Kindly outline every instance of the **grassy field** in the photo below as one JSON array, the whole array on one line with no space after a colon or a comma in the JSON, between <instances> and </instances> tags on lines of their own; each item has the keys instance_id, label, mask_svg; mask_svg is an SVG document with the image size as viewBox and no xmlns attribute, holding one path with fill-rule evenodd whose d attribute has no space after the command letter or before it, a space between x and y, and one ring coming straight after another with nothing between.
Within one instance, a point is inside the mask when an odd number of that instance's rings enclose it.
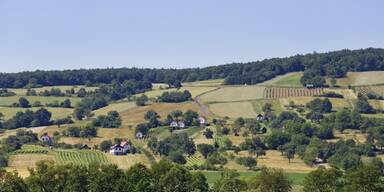
<instances>
[{"instance_id":1,"label":"grassy field","mask_svg":"<svg viewBox=\"0 0 384 192\"><path fill-rule=\"evenodd\" d=\"M288 87L303 87L303 86L300 82L300 78L302 77L303 73L304 72L292 72L294 73L289 73L282 75L276 77L270 80L264 82L259 85L271 86Z\"/></svg>"},{"instance_id":2,"label":"grassy field","mask_svg":"<svg viewBox=\"0 0 384 192\"><path fill-rule=\"evenodd\" d=\"M232 118L242 117L247 118L255 118L257 115L255 111L251 102L246 101L244 102L237 102L221 103L217 103L209 104L209 110L214 114L221 117L227 117L225 116Z\"/></svg>"},{"instance_id":3,"label":"grassy field","mask_svg":"<svg viewBox=\"0 0 384 192\"><path fill-rule=\"evenodd\" d=\"M73 114L73 109L69 108L59 108L43 107L52 113L52 119L64 118ZM22 111L30 110L35 111L41 108L42 107L27 108L29 109L21 108L2 107L0 107L0 114L1 112L4 116L4 119L8 119L14 116L17 112Z\"/></svg>"},{"instance_id":4,"label":"grassy field","mask_svg":"<svg viewBox=\"0 0 384 192\"><path fill-rule=\"evenodd\" d=\"M149 166L150 164L150 163L147 157L143 154L130 154L122 156L117 156L109 154L106 154L107 160L108 158L108 163L115 164L121 169L127 169L136 164L139 163Z\"/></svg>"},{"instance_id":5,"label":"grassy field","mask_svg":"<svg viewBox=\"0 0 384 192\"><path fill-rule=\"evenodd\" d=\"M183 86L192 86L209 87L216 87L222 85L224 81L224 79L216 79L212 80L207 80L201 81L189 82L183 83Z\"/></svg>"},{"instance_id":6,"label":"grassy field","mask_svg":"<svg viewBox=\"0 0 384 192\"><path fill-rule=\"evenodd\" d=\"M349 72L347 73L347 77L343 78L337 79L337 85L342 86L346 86L350 85L354 86L373 85L377 85L384 84L384 71L370 71L368 72Z\"/></svg>"},{"instance_id":7,"label":"grassy field","mask_svg":"<svg viewBox=\"0 0 384 192\"><path fill-rule=\"evenodd\" d=\"M70 99L73 106L80 102L81 98L75 97L51 97L33 96L22 96L24 97L32 104L37 101L38 101L43 105L48 104L46 103L51 103L55 101L61 102L65 100L66 99ZM18 103L18 101L21 96L12 96L10 97L1 97L0 100L0 106L9 106L13 103Z\"/></svg>"},{"instance_id":8,"label":"grassy field","mask_svg":"<svg viewBox=\"0 0 384 192\"><path fill-rule=\"evenodd\" d=\"M259 114L263 113L262 107L267 103L270 103L272 106L272 110L273 110L275 114L279 114L284 110L278 99L260 99L262 100L258 100L252 101L252 105L255 112Z\"/></svg>"},{"instance_id":9,"label":"grassy field","mask_svg":"<svg viewBox=\"0 0 384 192\"><path fill-rule=\"evenodd\" d=\"M329 98L332 104L333 108L333 110L340 110L346 107L350 109L353 109L353 100L334 98ZM279 99L281 104L285 106L290 105L288 104L292 101L297 105L304 105L314 99L316 98L314 97L292 97L290 98L281 98ZM323 99L322 97L321 99Z\"/></svg>"},{"instance_id":10,"label":"grassy field","mask_svg":"<svg viewBox=\"0 0 384 192\"><path fill-rule=\"evenodd\" d=\"M205 94L201 96L201 101L205 103L223 102L240 101L245 101L258 99L262 99L264 96L264 91L265 87L259 86L227 86L211 92Z\"/></svg>"},{"instance_id":11,"label":"grassy field","mask_svg":"<svg viewBox=\"0 0 384 192\"><path fill-rule=\"evenodd\" d=\"M51 90L53 88L58 88L63 92L65 93L66 90L72 90L70 89L74 88L76 92L81 88L85 88L87 92L88 91L92 91L98 88L96 87L78 86L44 86L46 87L38 88L32 88L37 92L41 92L47 90ZM19 89L8 89L13 92L14 92L18 95L26 95L27 89L21 88Z\"/></svg>"},{"instance_id":12,"label":"grassy field","mask_svg":"<svg viewBox=\"0 0 384 192\"><path fill-rule=\"evenodd\" d=\"M286 173L287 177L291 180L293 185L302 185L305 177L307 175L304 173ZM211 186L217 181L221 178L221 172L215 171L203 171L205 172L201 172L206 176L207 180L207 181ZM239 172L240 176L240 178L245 179L255 176L259 174L259 172Z\"/></svg>"},{"instance_id":13,"label":"grassy field","mask_svg":"<svg viewBox=\"0 0 384 192\"><path fill-rule=\"evenodd\" d=\"M215 89L217 87L211 86L185 86L179 89L174 88L166 89L154 89L150 91L145 92L144 94L148 96L150 98L155 98L159 96L164 92L177 91L182 91L187 90L191 93L192 97L193 98L201 94ZM139 96L142 94L138 94L135 96Z\"/></svg>"},{"instance_id":14,"label":"grassy field","mask_svg":"<svg viewBox=\"0 0 384 192\"><path fill-rule=\"evenodd\" d=\"M96 115L94 116L105 115L109 112L112 111L116 111L120 113L121 113L128 110L132 109L136 107L136 104L133 102L119 102L117 103L112 103L107 106L94 111L92 112Z\"/></svg>"}]
</instances>

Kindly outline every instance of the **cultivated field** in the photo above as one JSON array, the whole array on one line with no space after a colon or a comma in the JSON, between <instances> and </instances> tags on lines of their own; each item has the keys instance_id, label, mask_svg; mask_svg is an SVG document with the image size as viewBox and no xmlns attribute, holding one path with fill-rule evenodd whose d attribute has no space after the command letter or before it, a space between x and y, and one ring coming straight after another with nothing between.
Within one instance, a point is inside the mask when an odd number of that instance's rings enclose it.
<instances>
[{"instance_id":1,"label":"cultivated field","mask_svg":"<svg viewBox=\"0 0 384 192\"><path fill-rule=\"evenodd\" d=\"M324 89L322 88L315 88L311 89L303 88L292 88L274 87L269 87L271 88L266 88L264 91L265 98L269 99L278 98L293 97L312 96L316 96L320 95L324 93Z\"/></svg>"},{"instance_id":2,"label":"cultivated field","mask_svg":"<svg viewBox=\"0 0 384 192\"><path fill-rule=\"evenodd\" d=\"M343 78L337 79L337 85L342 86L346 86L350 85L355 86L374 85L377 85L384 84L384 71L369 71L367 72L349 72L347 73L347 77Z\"/></svg>"},{"instance_id":3,"label":"cultivated field","mask_svg":"<svg viewBox=\"0 0 384 192\"><path fill-rule=\"evenodd\" d=\"M264 94L265 87L259 86L226 86L214 91L212 91L201 96L201 101L204 103L225 102L236 101L246 101L250 100L261 99L263 98Z\"/></svg>"},{"instance_id":4,"label":"cultivated field","mask_svg":"<svg viewBox=\"0 0 384 192\"><path fill-rule=\"evenodd\" d=\"M303 86L300 82L300 78L302 77L303 73L304 72L292 72L294 73L289 73L282 75L276 77L270 80L269 80L259 84L261 85L268 86L289 87L303 87Z\"/></svg>"},{"instance_id":5,"label":"cultivated field","mask_svg":"<svg viewBox=\"0 0 384 192\"><path fill-rule=\"evenodd\" d=\"M55 153L55 159L58 164L66 164L71 163L81 165L89 165L93 163L101 164L105 164L109 162L105 154L101 152L97 151L83 150L56 150Z\"/></svg>"},{"instance_id":6,"label":"cultivated field","mask_svg":"<svg viewBox=\"0 0 384 192\"><path fill-rule=\"evenodd\" d=\"M214 114L221 117L225 117L227 116L231 118L243 117L246 118L255 118L257 115L255 111L254 110L252 103L247 101L243 101L245 102L239 102L221 103L217 103L209 104L209 110Z\"/></svg>"}]
</instances>

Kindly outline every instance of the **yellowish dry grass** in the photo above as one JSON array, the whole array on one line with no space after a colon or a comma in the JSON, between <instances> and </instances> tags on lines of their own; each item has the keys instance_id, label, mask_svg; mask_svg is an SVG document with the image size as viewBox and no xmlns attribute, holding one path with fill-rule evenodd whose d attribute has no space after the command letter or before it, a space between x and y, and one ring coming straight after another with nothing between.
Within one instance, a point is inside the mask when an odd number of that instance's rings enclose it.
<instances>
[{"instance_id":1,"label":"yellowish dry grass","mask_svg":"<svg viewBox=\"0 0 384 192\"><path fill-rule=\"evenodd\" d=\"M205 103L218 102L222 102L241 101L245 101L258 99L262 99L264 96L264 91L265 87L259 86L226 86L228 87L223 87L215 91L210 92L205 94L201 96L201 101Z\"/></svg>"},{"instance_id":2,"label":"yellowish dry grass","mask_svg":"<svg viewBox=\"0 0 384 192\"><path fill-rule=\"evenodd\" d=\"M179 89L172 88L168 89L154 89L150 91L145 92L144 94L148 96L150 98L156 98L162 94L163 92L180 91L188 90L191 94L193 98L201 94L215 89L217 87L204 86L206 87L198 86L186 86ZM142 94L138 94L135 96L139 96Z\"/></svg>"},{"instance_id":3,"label":"yellowish dry grass","mask_svg":"<svg viewBox=\"0 0 384 192\"><path fill-rule=\"evenodd\" d=\"M120 169L128 169L132 166L138 163L140 163L149 166L150 164L150 163L147 157L143 154L130 154L122 156L117 156L109 154L105 154L107 155L108 162L112 164L116 164Z\"/></svg>"},{"instance_id":4,"label":"yellowish dry grass","mask_svg":"<svg viewBox=\"0 0 384 192\"><path fill-rule=\"evenodd\" d=\"M336 142L341 139L343 140L347 140L350 139L354 140L359 143L365 143L367 136L367 134L365 133L360 133L362 132L358 130L346 129L348 130L344 130L343 133L340 133L340 131L334 130L334 133L335 139L329 140L328 141L332 142Z\"/></svg>"},{"instance_id":5,"label":"yellowish dry grass","mask_svg":"<svg viewBox=\"0 0 384 192\"><path fill-rule=\"evenodd\" d=\"M22 169L33 168L35 167L37 162L39 161L46 160L53 160L54 162L54 155L50 154L17 154L15 155L11 155L9 160L9 164L8 166L9 168L18 169Z\"/></svg>"},{"instance_id":6,"label":"yellowish dry grass","mask_svg":"<svg viewBox=\"0 0 384 192\"><path fill-rule=\"evenodd\" d=\"M337 85L343 86L347 86L350 85L354 86L371 85L384 84L384 72L382 71L369 71L367 72L348 72L347 76L348 77L344 78L337 79Z\"/></svg>"},{"instance_id":7,"label":"yellowish dry grass","mask_svg":"<svg viewBox=\"0 0 384 192\"><path fill-rule=\"evenodd\" d=\"M120 113L131 109L136 107L135 103L133 102L120 102L118 103L112 103L107 106L94 111L92 112L96 115L94 116L105 115L109 112L112 111L116 111Z\"/></svg>"},{"instance_id":8,"label":"yellowish dry grass","mask_svg":"<svg viewBox=\"0 0 384 192\"><path fill-rule=\"evenodd\" d=\"M252 104L253 103L245 101L247 102L241 102L221 103L216 103L210 104L208 105L210 110L214 115L222 117L229 116L227 117L234 118L240 117L249 118L254 118L257 116L256 112L255 112Z\"/></svg>"},{"instance_id":9,"label":"yellowish dry grass","mask_svg":"<svg viewBox=\"0 0 384 192\"><path fill-rule=\"evenodd\" d=\"M312 171L316 169L315 167L311 167L305 164L303 160L302 160L298 157L296 157L289 163L288 159L283 156L282 157L280 152L276 150L270 150L266 151L266 156L258 157L257 162L258 166L263 166L282 169L286 172L302 173L306 173ZM239 156L250 156L248 152L247 151L243 151L239 153Z\"/></svg>"},{"instance_id":10,"label":"yellowish dry grass","mask_svg":"<svg viewBox=\"0 0 384 192\"><path fill-rule=\"evenodd\" d=\"M281 98L279 99L282 105L286 106L289 105L289 102L292 101L297 105L304 105L316 98L317 97L293 97L289 98ZM353 101L347 99L333 98L329 98L332 104L334 110L339 110L344 108L348 108L352 109L353 107ZM321 98L319 99L323 99L325 98Z\"/></svg>"},{"instance_id":11,"label":"yellowish dry grass","mask_svg":"<svg viewBox=\"0 0 384 192\"><path fill-rule=\"evenodd\" d=\"M199 81L183 83L183 86L201 86L203 87L208 86L212 86L214 87L222 85L224 81L224 79L216 79L214 80L209 80Z\"/></svg>"}]
</instances>

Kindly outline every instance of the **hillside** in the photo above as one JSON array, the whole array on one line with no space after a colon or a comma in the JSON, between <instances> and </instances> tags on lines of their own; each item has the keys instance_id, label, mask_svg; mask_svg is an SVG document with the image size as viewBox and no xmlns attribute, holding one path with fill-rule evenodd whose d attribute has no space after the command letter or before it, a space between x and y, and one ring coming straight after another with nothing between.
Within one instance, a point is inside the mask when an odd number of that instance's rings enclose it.
<instances>
[{"instance_id":1,"label":"hillside","mask_svg":"<svg viewBox=\"0 0 384 192\"><path fill-rule=\"evenodd\" d=\"M75 70L53 71L43 71L12 73L0 73L0 87L17 88L26 87L47 86L95 84L110 83L114 81L122 82L126 80L143 81L148 81L152 83L164 83L171 84L178 81L183 82L191 82L200 80L225 79L224 84L255 84L260 83L286 73L293 72L304 71L304 75L301 79L301 84L313 84L317 86L324 86L323 77L341 78L346 76L347 72L354 71L369 71L384 70L384 49L376 48L369 48L357 50L343 50L324 53L314 53L281 58L268 59L246 63L235 63L223 65L202 68L178 69L145 69L131 68L109 69L87 69Z\"/></svg>"},{"instance_id":2,"label":"hillside","mask_svg":"<svg viewBox=\"0 0 384 192\"><path fill-rule=\"evenodd\" d=\"M75 85L3 89L0 99L1 126L0 137L3 143L0 152L1 165L9 171L17 171L23 177L30 177L29 168L36 168L38 161L49 160L59 166L78 166L89 167L95 163L103 166L116 165L119 170L128 171L140 163L148 167L165 160L181 165L184 169L192 171L201 171L211 186L221 179L221 174L226 170L236 170L239 174L238 178L245 180L262 173L263 167L282 170L286 178L292 182L294 191L301 191L305 178L319 167L335 167L341 170L349 171L383 158L380 141L382 137L384 121L384 90L380 78L370 78L370 76L382 76L384 71L372 71L368 72L350 72L343 78L338 78L334 86L306 88L299 83L306 72L296 72L284 74L258 84L225 85L223 79L188 82L159 83L151 84L147 81L127 81L92 86ZM120 155L110 154L111 146L118 145L127 140L133 148L128 154ZM53 140L49 142L43 141L41 137L48 135ZM29 106L23 106L22 98L29 102ZM207 123L200 124L200 118L204 118ZM69 101L71 105L65 106L63 101ZM137 137L138 132L143 135L142 139ZM374 142L368 143L372 137Z\"/></svg>"}]
</instances>

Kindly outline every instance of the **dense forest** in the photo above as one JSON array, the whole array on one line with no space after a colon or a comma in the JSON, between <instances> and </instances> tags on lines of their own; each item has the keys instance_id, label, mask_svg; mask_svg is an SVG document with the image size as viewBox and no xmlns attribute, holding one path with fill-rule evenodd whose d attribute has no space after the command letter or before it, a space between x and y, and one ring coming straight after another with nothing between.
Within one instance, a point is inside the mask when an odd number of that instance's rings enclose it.
<instances>
[{"instance_id":1,"label":"dense forest","mask_svg":"<svg viewBox=\"0 0 384 192\"><path fill-rule=\"evenodd\" d=\"M149 69L129 68L87 69L56 71L40 71L13 73L4 73L0 74L0 87L4 88L9 87L31 87L42 86L65 85L102 84L108 84L115 81L122 82L127 80L146 81L154 83L167 83L173 87L178 86L180 82L187 82L212 79L225 78L225 84L255 84L289 72L304 71L304 75L301 80L303 84L314 84L314 86L322 86L325 82L323 77L326 76L334 78L339 78L345 76L348 71L361 71L384 70L384 49L376 48L368 48L357 50L345 50L323 53L314 53L283 58L275 58L246 63L237 63L201 68L177 69Z\"/></svg>"}]
</instances>

